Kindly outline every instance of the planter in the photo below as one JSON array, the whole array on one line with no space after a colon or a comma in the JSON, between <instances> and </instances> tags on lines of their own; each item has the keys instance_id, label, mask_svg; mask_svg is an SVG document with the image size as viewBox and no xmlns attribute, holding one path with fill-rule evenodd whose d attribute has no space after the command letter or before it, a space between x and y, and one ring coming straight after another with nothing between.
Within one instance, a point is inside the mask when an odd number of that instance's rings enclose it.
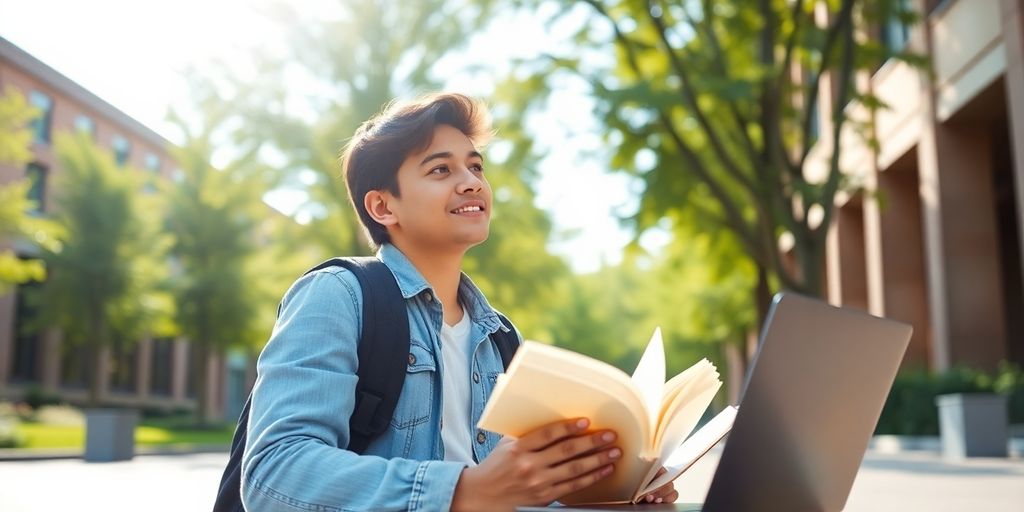
<instances>
[{"instance_id":1,"label":"planter","mask_svg":"<svg viewBox=\"0 0 1024 512\"><path fill-rule=\"evenodd\" d=\"M134 433L138 415L136 410L128 409L87 409L85 413L86 419L86 438L84 460L90 462L124 461L133 459L134 453L135 437Z\"/></svg>"},{"instance_id":2,"label":"planter","mask_svg":"<svg viewBox=\"0 0 1024 512\"><path fill-rule=\"evenodd\" d=\"M1008 422L1006 396L986 393L966 393L936 396L935 402L938 408L942 453L946 459L960 459L968 457L1006 457L1008 442Z\"/></svg>"}]
</instances>

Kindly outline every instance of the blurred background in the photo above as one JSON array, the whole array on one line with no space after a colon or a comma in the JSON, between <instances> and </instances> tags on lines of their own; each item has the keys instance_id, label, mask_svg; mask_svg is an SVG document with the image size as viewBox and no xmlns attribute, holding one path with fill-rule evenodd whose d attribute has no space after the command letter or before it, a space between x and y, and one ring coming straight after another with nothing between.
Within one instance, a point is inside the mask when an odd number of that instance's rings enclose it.
<instances>
[{"instance_id":1,"label":"blurred background","mask_svg":"<svg viewBox=\"0 0 1024 512\"><path fill-rule=\"evenodd\" d=\"M498 308L514 319L524 336L592 355L631 372L656 325L663 329L670 375L705 357L716 363L727 385L715 408L736 401L773 293L790 290L909 323L916 329L876 433L915 436L938 435L937 394L980 391L1005 397L1009 424L1024 424L1024 255L1024 10L1016 0L708 0L641 1L455 0L181 1L175 2L0 0L0 446L31 449L82 447L81 407L114 406L142 411L135 438L141 445L226 443L254 377L254 362L272 327L278 299L301 272L330 256L370 253L340 177L339 150L357 126L391 100L443 89L471 94L491 106L497 136L484 152L496 202L490 240L469 252L464 268Z\"/></svg>"}]
</instances>

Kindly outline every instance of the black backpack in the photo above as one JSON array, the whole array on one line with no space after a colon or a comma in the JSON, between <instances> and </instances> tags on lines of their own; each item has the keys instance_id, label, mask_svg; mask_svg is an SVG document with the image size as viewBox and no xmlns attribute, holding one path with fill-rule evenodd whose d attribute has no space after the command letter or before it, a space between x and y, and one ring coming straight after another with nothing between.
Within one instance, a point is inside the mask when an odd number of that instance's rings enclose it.
<instances>
[{"instance_id":1,"label":"black backpack","mask_svg":"<svg viewBox=\"0 0 1024 512\"><path fill-rule=\"evenodd\" d=\"M341 266L354 273L361 287L363 296L363 314L362 331L357 351L359 360L355 407L349 421L350 441L347 449L361 454L371 441L385 431L392 417L405 379L408 357L410 335L405 302L394 276L384 263L372 257L349 258L333 258L309 270L306 274L324 268ZM241 462L246 442L251 393L243 407L233 437L229 460L222 477L213 510L217 512L245 512L240 498ZM519 344L518 337L509 320L499 313L500 320L510 330L494 332L491 337L498 349L506 369Z\"/></svg>"}]
</instances>

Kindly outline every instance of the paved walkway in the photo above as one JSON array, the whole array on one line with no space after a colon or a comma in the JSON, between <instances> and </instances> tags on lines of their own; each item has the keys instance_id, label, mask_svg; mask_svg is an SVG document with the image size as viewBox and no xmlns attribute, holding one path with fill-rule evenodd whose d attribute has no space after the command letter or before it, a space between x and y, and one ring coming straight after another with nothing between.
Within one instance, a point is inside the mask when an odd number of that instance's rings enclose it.
<instances>
[{"instance_id":1,"label":"paved walkway","mask_svg":"<svg viewBox=\"0 0 1024 512\"><path fill-rule=\"evenodd\" d=\"M210 511L222 469L227 459L226 453L200 453L183 455L155 455L137 456L132 462L110 463L86 463L78 459L0 462L0 511L9 512L66 510L145 511ZM847 511L905 511L910 510L951 511L975 510L996 511L1024 511L1024 459L973 459L960 463L947 463L931 453L907 453L896 455L868 453L848 501ZM712 452L677 481L683 503L702 501L717 462L717 453Z\"/></svg>"}]
</instances>

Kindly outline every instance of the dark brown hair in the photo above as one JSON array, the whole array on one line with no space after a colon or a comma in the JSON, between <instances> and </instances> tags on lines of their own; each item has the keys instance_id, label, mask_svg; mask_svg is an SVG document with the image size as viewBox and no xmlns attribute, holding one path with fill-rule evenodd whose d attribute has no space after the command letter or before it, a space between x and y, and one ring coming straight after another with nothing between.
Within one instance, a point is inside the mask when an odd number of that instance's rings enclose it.
<instances>
[{"instance_id":1,"label":"dark brown hair","mask_svg":"<svg viewBox=\"0 0 1024 512\"><path fill-rule=\"evenodd\" d=\"M465 95L453 93L434 93L409 102L391 102L384 110L362 124L342 151L342 168L351 201L373 245L378 246L391 240L385 227L374 220L364 206L364 197L370 190L387 191L398 197L397 171L408 155L424 150L430 145L435 128L440 125L449 125L461 131L479 148L486 143L491 135L490 115L485 105Z\"/></svg>"}]
</instances>

